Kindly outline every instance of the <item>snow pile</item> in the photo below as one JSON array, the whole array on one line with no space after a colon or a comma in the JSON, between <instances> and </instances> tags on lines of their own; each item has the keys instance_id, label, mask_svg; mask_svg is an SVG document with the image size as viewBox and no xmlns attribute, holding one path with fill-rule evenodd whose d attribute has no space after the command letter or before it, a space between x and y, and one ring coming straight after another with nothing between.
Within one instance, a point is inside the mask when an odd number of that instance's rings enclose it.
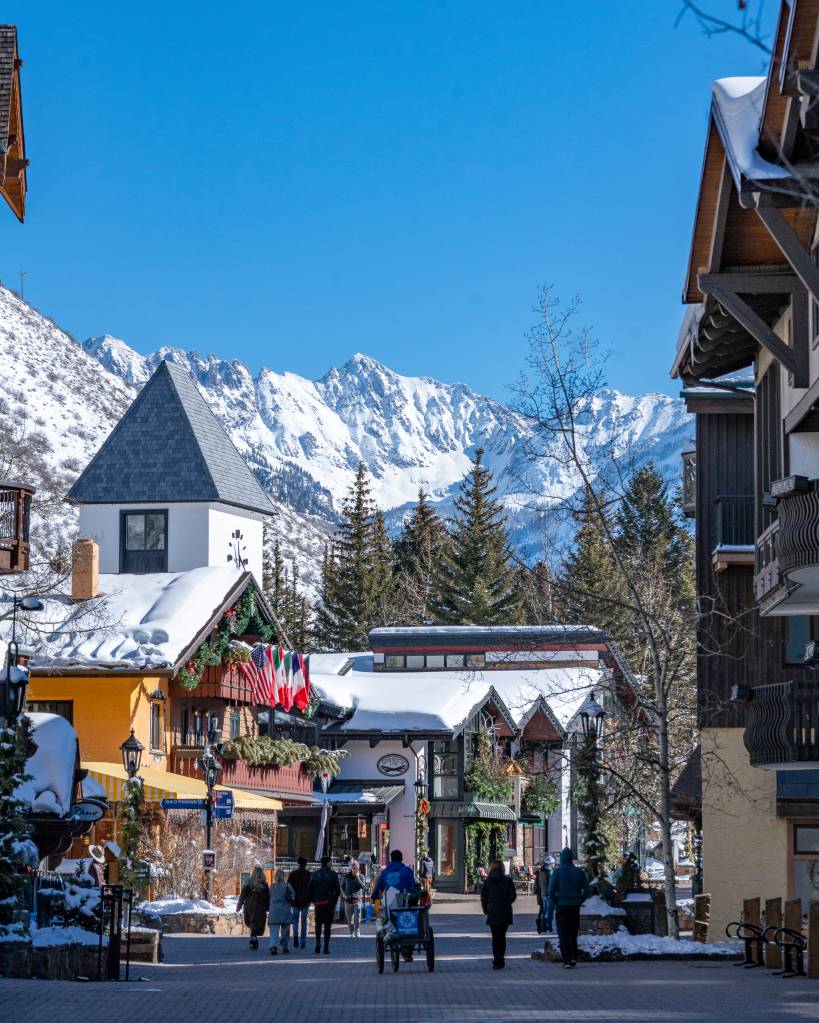
<instances>
[{"instance_id":1,"label":"snow pile","mask_svg":"<svg viewBox=\"0 0 819 1023\"><path fill-rule=\"evenodd\" d=\"M73 795L74 775L78 753L77 736L71 724L62 716L43 713L29 713L28 717L32 727L33 740L37 747L35 753L27 760L25 771L32 778L15 789L15 795L35 813L55 814L62 817L69 813Z\"/></svg>"},{"instance_id":2,"label":"snow pile","mask_svg":"<svg viewBox=\"0 0 819 1023\"><path fill-rule=\"evenodd\" d=\"M718 114L727 136L726 143L740 172L749 179L760 180L782 178L788 174L785 170L761 157L758 151L760 124L764 106L767 80L764 76L750 77L731 77L718 80L713 83L712 90Z\"/></svg>"},{"instance_id":3,"label":"snow pile","mask_svg":"<svg viewBox=\"0 0 819 1023\"><path fill-rule=\"evenodd\" d=\"M104 786L89 774L85 778L81 783L81 789L83 798L92 798L107 801L107 792Z\"/></svg>"},{"instance_id":4,"label":"snow pile","mask_svg":"<svg viewBox=\"0 0 819 1023\"><path fill-rule=\"evenodd\" d=\"M99 943L99 934L89 931L77 926L63 927L55 926L36 929L32 929L31 935L33 947L38 948L77 944L98 947ZM108 943L107 936L103 936L103 945Z\"/></svg>"},{"instance_id":5,"label":"snow pile","mask_svg":"<svg viewBox=\"0 0 819 1023\"><path fill-rule=\"evenodd\" d=\"M581 916L585 915L602 916L625 916L626 912L621 908L612 906L598 895L594 895L583 903L580 910Z\"/></svg>"},{"instance_id":6,"label":"snow pile","mask_svg":"<svg viewBox=\"0 0 819 1023\"><path fill-rule=\"evenodd\" d=\"M144 913L163 916L186 913L215 915L225 915L235 913L235 899L225 899L225 906L219 907L203 899L196 899L188 900L172 897L139 904L138 909Z\"/></svg>"},{"instance_id":7,"label":"snow pile","mask_svg":"<svg viewBox=\"0 0 819 1023\"><path fill-rule=\"evenodd\" d=\"M738 942L722 942L707 944L658 936L652 934L630 935L622 926L615 934L603 936L593 935L580 935L578 939L579 948L593 959L616 951L624 956L640 955L645 956L681 956L702 954L735 957L741 954L742 944Z\"/></svg>"},{"instance_id":8,"label":"snow pile","mask_svg":"<svg viewBox=\"0 0 819 1023\"><path fill-rule=\"evenodd\" d=\"M644 870L649 880L663 880L665 876L665 868L663 862L655 858L648 857L645 862Z\"/></svg>"}]
</instances>

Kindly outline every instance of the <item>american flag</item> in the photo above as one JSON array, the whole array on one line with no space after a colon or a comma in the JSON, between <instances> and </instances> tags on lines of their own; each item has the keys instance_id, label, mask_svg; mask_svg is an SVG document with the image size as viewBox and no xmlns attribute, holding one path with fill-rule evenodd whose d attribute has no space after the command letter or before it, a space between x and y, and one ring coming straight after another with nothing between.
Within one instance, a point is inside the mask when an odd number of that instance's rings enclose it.
<instances>
[{"instance_id":1,"label":"american flag","mask_svg":"<svg viewBox=\"0 0 819 1023\"><path fill-rule=\"evenodd\" d=\"M255 704L265 706L273 706L277 702L274 681L273 650L270 645L259 643L254 646L251 653L251 658L249 662L240 664L240 669L244 677L250 683L252 700Z\"/></svg>"}]
</instances>

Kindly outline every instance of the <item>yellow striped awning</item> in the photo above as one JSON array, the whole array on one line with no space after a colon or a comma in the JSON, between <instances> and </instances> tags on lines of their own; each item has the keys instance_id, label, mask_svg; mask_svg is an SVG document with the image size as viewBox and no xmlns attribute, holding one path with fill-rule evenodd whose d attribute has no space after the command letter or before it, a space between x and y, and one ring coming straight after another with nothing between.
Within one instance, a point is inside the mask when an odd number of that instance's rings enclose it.
<instances>
[{"instance_id":1,"label":"yellow striped awning","mask_svg":"<svg viewBox=\"0 0 819 1023\"><path fill-rule=\"evenodd\" d=\"M138 773L144 783L145 803L158 803L165 798L204 799L208 793L204 781L148 767L142 767ZM81 766L98 782L105 788L108 800L112 802L121 802L124 798L124 783L127 779L127 774L121 764L102 762L82 762ZM232 791L234 798L234 806L238 809L279 811L283 804L277 799L260 795L229 786L216 785L216 791Z\"/></svg>"}]
</instances>

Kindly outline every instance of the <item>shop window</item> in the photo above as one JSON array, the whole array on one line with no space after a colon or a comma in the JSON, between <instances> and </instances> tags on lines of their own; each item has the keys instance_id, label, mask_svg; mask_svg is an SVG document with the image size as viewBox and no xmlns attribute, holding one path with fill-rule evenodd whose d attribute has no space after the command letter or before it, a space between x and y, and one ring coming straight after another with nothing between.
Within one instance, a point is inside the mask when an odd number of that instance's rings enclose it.
<instances>
[{"instance_id":1,"label":"shop window","mask_svg":"<svg viewBox=\"0 0 819 1023\"><path fill-rule=\"evenodd\" d=\"M446 668L463 668L465 665L465 654L446 654Z\"/></svg>"},{"instance_id":2,"label":"shop window","mask_svg":"<svg viewBox=\"0 0 819 1023\"><path fill-rule=\"evenodd\" d=\"M796 825L794 828L794 853L797 854L819 855L819 825Z\"/></svg>"},{"instance_id":3,"label":"shop window","mask_svg":"<svg viewBox=\"0 0 819 1023\"><path fill-rule=\"evenodd\" d=\"M230 715L230 738L235 739L240 736L241 718L240 712L238 708L232 708Z\"/></svg>"},{"instance_id":4,"label":"shop window","mask_svg":"<svg viewBox=\"0 0 819 1023\"><path fill-rule=\"evenodd\" d=\"M73 724L73 701L27 701L27 707L28 711L38 713L47 713L61 716L69 722Z\"/></svg>"},{"instance_id":5,"label":"shop window","mask_svg":"<svg viewBox=\"0 0 819 1023\"><path fill-rule=\"evenodd\" d=\"M432 745L432 797L438 799L457 799L459 794L458 775L458 754L449 741L435 741Z\"/></svg>"},{"instance_id":6,"label":"shop window","mask_svg":"<svg viewBox=\"0 0 819 1023\"><path fill-rule=\"evenodd\" d=\"M405 664L405 660L404 655L387 654L385 658L385 665L387 669L400 670L404 668Z\"/></svg>"},{"instance_id":7,"label":"shop window","mask_svg":"<svg viewBox=\"0 0 819 1023\"><path fill-rule=\"evenodd\" d=\"M481 668L485 667L485 653L478 653L476 654L471 654L467 655L467 666L471 668Z\"/></svg>"},{"instance_id":8,"label":"shop window","mask_svg":"<svg viewBox=\"0 0 819 1023\"><path fill-rule=\"evenodd\" d=\"M151 750L160 752L165 750L164 749L163 703L154 700L150 705L150 744Z\"/></svg>"},{"instance_id":9,"label":"shop window","mask_svg":"<svg viewBox=\"0 0 819 1023\"><path fill-rule=\"evenodd\" d=\"M422 655L406 655L406 668L414 670L423 669L425 665L425 657Z\"/></svg>"},{"instance_id":10,"label":"shop window","mask_svg":"<svg viewBox=\"0 0 819 1023\"><path fill-rule=\"evenodd\" d=\"M453 878L456 874L456 868L457 826L455 821L437 821L435 833L436 843L436 871L439 878Z\"/></svg>"},{"instance_id":11,"label":"shop window","mask_svg":"<svg viewBox=\"0 0 819 1023\"><path fill-rule=\"evenodd\" d=\"M435 669L444 667L444 655L440 654L428 654L426 657L426 667Z\"/></svg>"},{"instance_id":12,"label":"shop window","mask_svg":"<svg viewBox=\"0 0 819 1023\"><path fill-rule=\"evenodd\" d=\"M256 718L258 736L266 736L270 734L270 711L267 709L258 709Z\"/></svg>"}]
</instances>

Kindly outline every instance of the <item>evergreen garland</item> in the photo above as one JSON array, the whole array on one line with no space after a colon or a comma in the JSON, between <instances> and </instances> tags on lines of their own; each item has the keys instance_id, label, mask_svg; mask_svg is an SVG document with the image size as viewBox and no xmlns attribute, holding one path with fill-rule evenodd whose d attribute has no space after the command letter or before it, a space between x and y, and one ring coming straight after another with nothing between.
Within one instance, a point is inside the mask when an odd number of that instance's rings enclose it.
<instances>
[{"instance_id":1,"label":"evergreen garland","mask_svg":"<svg viewBox=\"0 0 819 1023\"><path fill-rule=\"evenodd\" d=\"M143 833L145 818L143 807L144 794L142 780L137 777L125 781L123 786L125 797L120 806L121 836L121 853L119 859L119 868L120 882L127 887L136 888L137 884L140 845Z\"/></svg>"},{"instance_id":2,"label":"evergreen garland","mask_svg":"<svg viewBox=\"0 0 819 1023\"><path fill-rule=\"evenodd\" d=\"M545 818L559 809L560 805L560 799L555 786L551 780L540 775L536 775L529 778L522 796L522 809L527 813L540 815Z\"/></svg>"},{"instance_id":3,"label":"evergreen garland","mask_svg":"<svg viewBox=\"0 0 819 1023\"><path fill-rule=\"evenodd\" d=\"M578 808L583 839L582 846L586 869L592 879L601 876L604 870L608 845L608 841L602 826L606 800L605 789L602 780L602 774L597 754L597 745L594 737L585 738L579 751L578 773L579 777L574 789L573 797Z\"/></svg>"},{"instance_id":4,"label":"evergreen garland","mask_svg":"<svg viewBox=\"0 0 819 1023\"><path fill-rule=\"evenodd\" d=\"M476 736L476 751L464 780L465 787L476 799L494 802L504 802L512 798L514 790L513 783L506 772L507 764L493 746L491 736L483 730Z\"/></svg>"},{"instance_id":5,"label":"evergreen garland","mask_svg":"<svg viewBox=\"0 0 819 1023\"><path fill-rule=\"evenodd\" d=\"M502 848L506 838L506 827L503 823L488 821L468 821L465 826L465 869L467 886L471 888L478 882L477 866L488 866L488 862L484 864L478 864L477 859L478 842L479 838L484 839L482 853L488 859L492 843L493 835L496 848Z\"/></svg>"},{"instance_id":6,"label":"evergreen garland","mask_svg":"<svg viewBox=\"0 0 819 1023\"><path fill-rule=\"evenodd\" d=\"M222 757L240 759L251 766L293 766L299 763L306 773L315 774L326 771L332 775L338 774L341 768L340 760L348 754L346 750L326 750L300 743L290 739L274 739L268 736L240 736L225 743Z\"/></svg>"},{"instance_id":7,"label":"evergreen garland","mask_svg":"<svg viewBox=\"0 0 819 1023\"><path fill-rule=\"evenodd\" d=\"M16 915L22 908L22 898L27 886L25 871L36 868L39 862L39 853L31 838L31 827L27 818L28 807L15 795L15 790L31 777L25 773L26 761L36 749L32 736L30 721L22 714L15 725L4 725L0 730L0 939L13 936L22 937L27 936L23 926L15 921Z\"/></svg>"}]
</instances>

